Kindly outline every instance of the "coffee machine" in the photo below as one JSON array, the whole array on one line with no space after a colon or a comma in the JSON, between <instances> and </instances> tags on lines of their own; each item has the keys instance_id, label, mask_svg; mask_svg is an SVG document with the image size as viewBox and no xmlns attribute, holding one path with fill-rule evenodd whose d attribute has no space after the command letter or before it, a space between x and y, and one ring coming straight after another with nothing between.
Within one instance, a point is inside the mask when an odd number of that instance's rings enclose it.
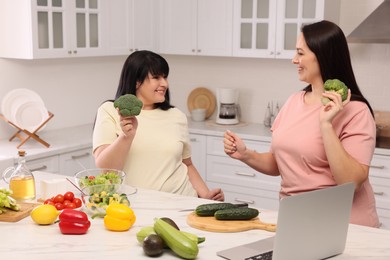
<instances>
[{"instance_id":1,"label":"coffee machine","mask_svg":"<svg viewBox=\"0 0 390 260\"><path fill-rule=\"evenodd\" d=\"M236 89L224 88L217 88L217 110L218 108L217 114L216 123L225 125L238 124L239 122L239 117L238 94L238 90Z\"/></svg>"}]
</instances>

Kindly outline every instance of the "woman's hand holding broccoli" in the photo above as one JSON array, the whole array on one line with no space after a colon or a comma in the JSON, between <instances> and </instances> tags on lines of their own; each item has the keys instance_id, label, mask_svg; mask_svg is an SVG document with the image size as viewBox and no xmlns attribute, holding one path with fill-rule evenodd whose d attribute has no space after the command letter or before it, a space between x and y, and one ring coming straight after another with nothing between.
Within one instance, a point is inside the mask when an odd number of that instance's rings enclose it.
<instances>
[{"instance_id":1,"label":"woman's hand holding broccoli","mask_svg":"<svg viewBox=\"0 0 390 260\"><path fill-rule=\"evenodd\" d=\"M138 99L135 95L127 94L120 97L114 101L114 106L117 110L120 117L120 125L123 132L125 136L134 136L136 132L138 126L138 122L135 116L139 115L141 111L143 105L142 101Z\"/></svg>"},{"instance_id":2,"label":"woman's hand holding broccoli","mask_svg":"<svg viewBox=\"0 0 390 260\"><path fill-rule=\"evenodd\" d=\"M327 80L324 85L325 92L321 95L323 95L322 101L324 105L323 109L321 110L320 117L320 121L321 125L327 124L331 124L333 119L343 108L350 101L351 95L350 91L345 84L341 81L336 79L332 80Z\"/></svg>"}]
</instances>

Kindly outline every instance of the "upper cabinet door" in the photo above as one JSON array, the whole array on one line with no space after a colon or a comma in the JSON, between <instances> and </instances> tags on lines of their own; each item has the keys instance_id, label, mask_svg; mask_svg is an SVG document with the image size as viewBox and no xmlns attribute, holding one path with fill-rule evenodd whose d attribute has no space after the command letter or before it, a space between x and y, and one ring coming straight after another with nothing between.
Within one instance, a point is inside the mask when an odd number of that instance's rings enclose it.
<instances>
[{"instance_id":1,"label":"upper cabinet door","mask_svg":"<svg viewBox=\"0 0 390 260\"><path fill-rule=\"evenodd\" d=\"M47 58L75 57L96 56L105 54L102 42L102 13L99 0L23 0L21 5L20 1L4 0L0 2L0 16L5 15L5 23L0 23L0 32L7 41L4 45L0 45L0 57L19 58L24 59ZM14 30L6 30L7 24L15 25Z\"/></svg>"},{"instance_id":2,"label":"upper cabinet door","mask_svg":"<svg viewBox=\"0 0 390 260\"><path fill-rule=\"evenodd\" d=\"M162 0L160 3L160 48L160 52L168 54L199 55L222 56L231 56L232 50L232 26L233 4L232 0L215 0L211 1L203 0Z\"/></svg>"},{"instance_id":3,"label":"upper cabinet door","mask_svg":"<svg viewBox=\"0 0 390 260\"><path fill-rule=\"evenodd\" d=\"M274 57L275 44L276 18L277 5L275 0L234 0L234 11L233 56L246 57Z\"/></svg>"},{"instance_id":4,"label":"upper cabinet door","mask_svg":"<svg viewBox=\"0 0 390 260\"><path fill-rule=\"evenodd\" d=\"M160 33L160 45L159 50L163 53L168 54L197 55L197 0L160 0L160 12L159 16L161 20L159 29Z\"/></svg>"},{"instance_id":5,"label":"upper cabinet door","mask_svg":"<svg viewBox=\"0 0 390 260\"><path fill-rule=\"evenodd\" d=\"M127 55L138 50L156 50L156 35L155 31L157 19L157 6L156 1L152 0L114 0L116 1L104 2L104 9L108 11L107 21L107 34L105 38L107 42L107 51L112 55Z\"/></svg>"},{"instance_id":6,"label":"upper cabinet door","mask_svg":"<svg viewBox=\"0 0 390 260\"><path fill-rule=\"evenodd\" d=\"M234 29L233 56L250 57L277 58L292 58L295 52L295 44L302 25L315 22L324 19L324 0L234 0Z\"/></svg>"},{"instance_id":7,"label":"upper cabinet door","mask_svg":"<svg viewBox=\"0 0 390 260\"><path fill-rule=\"evenodd\" d=\"M293 57L296 51L296 41L303 25L313 23L324 19L324 0L280 0L278 3L277 22L276 29L276 37L275 54L276 58L285 58L289 59Z\"/></svg>"},{"instance_id":8,"label":"upper cabinet door","mask_svg":"<svg viewBox=\"0 0 390 260\"><path fill-rule=\"evenodd\" d=\"M233 0L198 0L197 27L197 53L201 55L220 56L232 56L233 30Z\"/></svg>"},{"instance_id":9,"label":"upper cabinet door","mask_svg":"<svg viewBox=\"0 0 390 260\"><path fill-rule=\"evenodd\" d=\"M33 0L32 13L33 49L33 56L38 58L51 57L73 57L97 56L104 53L102 46L101 13L100 0Z\"/></svg>"}]
</instances>

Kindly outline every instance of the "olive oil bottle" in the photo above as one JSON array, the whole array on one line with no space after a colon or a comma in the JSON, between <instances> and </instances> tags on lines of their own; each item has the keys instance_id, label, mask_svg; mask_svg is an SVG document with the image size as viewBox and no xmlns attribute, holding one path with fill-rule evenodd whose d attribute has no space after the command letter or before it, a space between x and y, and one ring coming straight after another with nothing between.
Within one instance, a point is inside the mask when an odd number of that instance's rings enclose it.
<instances>
[{"instance_id":1,"label":"olive oil bottle","mask_svg":"<svg viewBox=\"0 0 390 260\"><path fill-rule=\"evenodd\" d=\"M26 153L22 150L19 150L18 153L19 157L18 158L18 163L16 167L8 167L3 174L3 179L9 184L9 188L13 193L11 196L18 201L28 201L36 199L36 192L35 181L34 177L32 173L27 166L25 157Z\"/></svg>"}]
</instances>

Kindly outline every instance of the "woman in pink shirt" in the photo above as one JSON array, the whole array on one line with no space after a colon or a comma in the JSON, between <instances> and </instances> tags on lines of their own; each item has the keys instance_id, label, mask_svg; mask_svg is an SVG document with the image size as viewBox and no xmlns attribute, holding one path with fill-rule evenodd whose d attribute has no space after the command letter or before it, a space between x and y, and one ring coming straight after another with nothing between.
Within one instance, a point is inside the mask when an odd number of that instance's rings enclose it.
<instances>
[{"instance_id":1,"label":"woman in pink shirt","mask_svg":"<svg viewBox=\"0 0 390 260\"><path fill-rule=\"evenodd\" d=\"M296 53L292 61L297 67L299 79L309 85L302 90L289 97L275 120L271 129L272 133L272 141L270 153L258 153L247 148L241 139L231 131L226 131L224 135L224 147L226 154L245 163L259 172L274 176L281 175L281 184L280 197L287 196L350 182L355 183L355 191L350 223L375 227L379 226L373 191L368 179L369 167L375 147L376 128L372 109L369 103L362 94L356 82L351 63L349 51L345 35L337 25L328 21L321 21L303 27L296 44ZM347 100L343 101L340 95L334 92L324 92L324 82L329 79L338 79L345 83L349 89ZM322 96L332 100L324 106L321 101Z\"/></svg>"}]
</instances>

